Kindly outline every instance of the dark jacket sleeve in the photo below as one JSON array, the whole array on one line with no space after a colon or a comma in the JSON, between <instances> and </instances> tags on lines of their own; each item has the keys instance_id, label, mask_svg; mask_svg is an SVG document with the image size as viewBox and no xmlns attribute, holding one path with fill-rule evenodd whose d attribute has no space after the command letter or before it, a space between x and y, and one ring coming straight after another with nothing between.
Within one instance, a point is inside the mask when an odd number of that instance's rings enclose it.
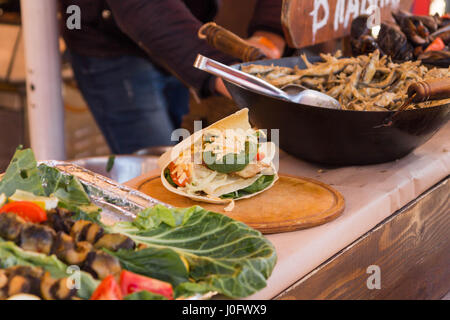
<instances>
[{"instance_id":1,"label":"dark jacket sleeve","mask_svg":"<svg viewBox=\"0 0 450 320\"><path fill-rule=\"evenodd\" d=\"M251 36L254 32L259 31L265 31L272 32L284 37L283 31L281 23L282 0L258 0L256 4L254 14L251 21L249 25L249 35Z\"/></svg>"},{"instance_id":2,"label":"dark jacket sleeve","mask_svg":"<svg viewBox=\"0 0 450 320\"><path fill-rule=\"evenodd\" d=\"M198 53L228 64L236 60L223 54L209 46L206 41L198 39L197 32L201 25L182 1L176 0L107 0L115 20L123 32L136 42L139 46L147 52L153 61L165 68L182 81L187 86L193 88L202 96L211 94L212 86L211 76L205 72L196 69L192 66Z\"/></svg>"}]
</instances>

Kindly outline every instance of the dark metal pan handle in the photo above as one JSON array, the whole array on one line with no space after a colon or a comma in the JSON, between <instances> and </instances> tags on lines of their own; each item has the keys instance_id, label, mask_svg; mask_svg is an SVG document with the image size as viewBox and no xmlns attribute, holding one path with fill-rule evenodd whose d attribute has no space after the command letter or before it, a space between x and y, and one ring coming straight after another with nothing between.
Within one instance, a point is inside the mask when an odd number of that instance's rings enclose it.
<instances>
[{"instance_id":1,"label":"dark metal pan handle","mask_svg":"<svg viewBox=\"0 0 450 320\"><path fill-rule=\"evenodd\" d=\"M213 22L210 22L203 25L199 30L198 35L200 39L205 39L211 46L224 53L246 62L264 59L266 58L265 54L260 49L250 45L244 40L238 36Z\"/></svg>"}]
</instances>

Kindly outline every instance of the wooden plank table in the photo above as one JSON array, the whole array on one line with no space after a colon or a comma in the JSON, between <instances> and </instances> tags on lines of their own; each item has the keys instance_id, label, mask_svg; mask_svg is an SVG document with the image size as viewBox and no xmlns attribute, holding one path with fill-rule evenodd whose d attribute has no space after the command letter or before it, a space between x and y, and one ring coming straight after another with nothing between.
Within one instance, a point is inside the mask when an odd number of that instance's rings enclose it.
<instances>
[{"instance_id":1,"label":"wooden plank table","mask_svg":"<svg viewBox=\"0 0 450 320\"><path fill-rule=\"evenodd\" d=\"M309 273L293 285L275 297L275 299L425 299L441 299L450 289L450 243L449 239L450 221L450 183L447 177L381 223ZM368 289L367 280L370 275L367 272L367 265L378 265L381 271L381 289Z\"/></svg>"}]
</instances>

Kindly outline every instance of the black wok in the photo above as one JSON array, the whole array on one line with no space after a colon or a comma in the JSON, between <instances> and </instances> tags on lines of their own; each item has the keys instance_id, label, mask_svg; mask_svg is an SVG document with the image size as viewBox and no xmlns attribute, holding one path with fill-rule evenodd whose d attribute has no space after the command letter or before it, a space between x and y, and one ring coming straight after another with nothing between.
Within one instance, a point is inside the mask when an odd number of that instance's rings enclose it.
<instances>
[{"instance_id":1,"label":"black wok","mask_svg":"<svg viewBox=\"0 0 450 320\"><path fill-rule=\"evenodd\" d=\"M391 126L387 127L379 126L395 112L336 110L297 104L251 91L225 81L226 87L239 107L249 107L251 123L261 129L280 129L280 148L296 157L313 162L331 165L362 165L386 162L401 158L408 154L431 138L450 118L450 103L424 109L402 111L396 115ZM245 63L241 65L255 64L284 66L306 68L300 56L275 60L264 60ZM232 66L239 69L241 64ZM320 59L309 59L313 62Z\"/></svg>"}]
</instances>

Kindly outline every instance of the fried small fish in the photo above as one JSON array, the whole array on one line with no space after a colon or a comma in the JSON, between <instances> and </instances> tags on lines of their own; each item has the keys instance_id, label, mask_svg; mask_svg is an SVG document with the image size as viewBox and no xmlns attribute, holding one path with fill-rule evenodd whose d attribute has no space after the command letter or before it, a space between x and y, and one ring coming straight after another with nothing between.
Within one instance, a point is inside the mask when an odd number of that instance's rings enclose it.
<instances>
[{"instance_id":1,"label":"fried small fish","mask_svg":"<svg viewBox=\"0 0 450 320\"><path fill-rule=\"evenodd\" d=\"M407 89L412 83L430 79L450 77L450 67L429 69L419 61L408 61L401 63L394 63L389 56L382 56L378 50L370 54L349 58L341 58L341 52L335 55L321 54L323 62L311 63L304 54L301 57L307 69L300 69L297 65L293 68L270 66L249 65L241 69L246 72L253 73L277 87L282 87L288 84L299 84L324 93L338 100L345 110L368 111L378 111L397 110L403 103L407 97ZM429 107L431 104L420 104L409 107L416 108Z\"/></svg>"}]
</instances>

